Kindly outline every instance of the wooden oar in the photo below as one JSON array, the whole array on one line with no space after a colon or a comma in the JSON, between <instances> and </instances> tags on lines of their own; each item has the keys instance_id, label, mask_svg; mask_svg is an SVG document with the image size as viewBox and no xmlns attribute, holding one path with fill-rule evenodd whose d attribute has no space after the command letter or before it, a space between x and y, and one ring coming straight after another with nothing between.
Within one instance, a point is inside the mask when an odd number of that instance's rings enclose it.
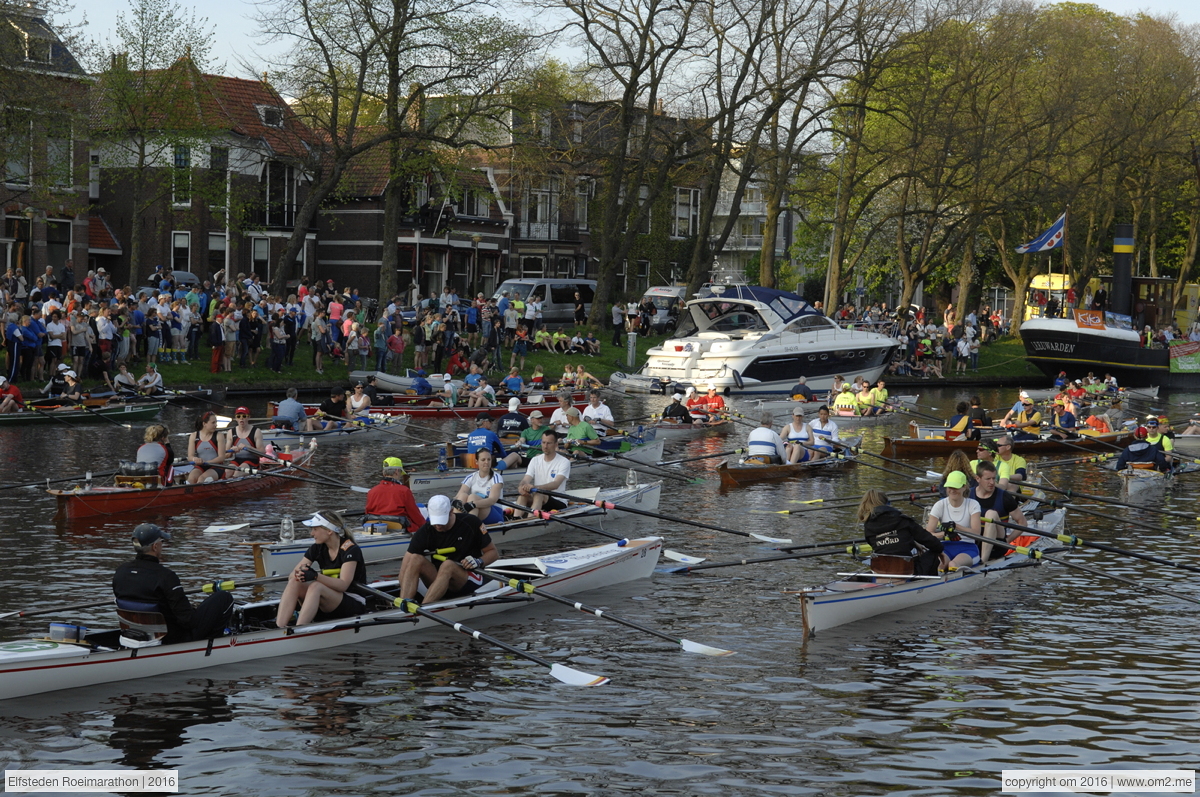
<instances>
[{"instance_id":1,"label":"wooden oar","mask_svg":"<svg viewBox=\"0 0 1200 797\"><path fill-rule=\"evenodd\" d=\"M365 590L390 602L395 606L411 614L422 616L473 638L487 643L520 657L534 662L549 669L551 676L564 683L575 686L594 686L609 683L609 678L594 675L559 664L554 663L459 623L443 618L424 608L414 600L395 598L388 594L365 585L359 584L357 588Z\"/></svg>"},{"instance_id":2,"label":"wooden oar","mask_svg":"<svg viewBox=\"0 0 1200 797\"><path fill-rule=\"evenodd\" d=\"M1070 546L1091 548L1186 570L1191 572L1200 573L1200 566L1191 565L1137 552L1119 548L1106 544L1086 541L1073 535L1049 532L1035 528L1000 520L984 520L987 522L1026 533L1056 540Z\"/></svg>"},{"instance_id":3,"label":"wooden oar","mask_svg":"<svg viewBox=\"0 0 1200 797\"><path fill-rule=\"evenodd\" d=\"M496 503L520 511L529 512L530 516L549 522L554 521L562 523L568 526L600 535L621 543L627 543L628 539L608 531L592 527L561 517L558 513L541 510L531 511L526 507L500 498ZM676 561L699 564L706 558L686 555L664 548L663 555Z\"/></svg>"},{"instance_id":4,"label":"wooden oar","mask_svg":"<svg viewBox=\"0 0 1200 797\"><path fill-rule=\"evenodd\" d=\"M656 569L656 572L673 573L683 573L718 568L808 558L831 555L845 552L856 557L871 554L871 547L865 543L853 544L843 548L839 548L801 553L787 554L698 565Z\"/></svg>"},{"instance_id":5,"label":"wooden oar","mask_svg":"<svg viewBox=\"0 0 1200 797\"><path fill-rule=\"evenodd\" d=\"M615 504L604 500L582 501L577 496L533 487L532 490L553 497L572 502L589 503L608 510L617 510L630 513L679 523L695 527L727 533L777 544L791 544L792 540L769 537L753 533L727 528L634 508Z\"/></svg>"},{"instance_id":6,"label":"wooden oar","mask_svg":"<svg viewBox=\"0 0 1200 797\"><path fill-rule=\"evenodd\" d=\"M112 471L93 473L53 479L47 479L28 483L0 485L0 490L16 489L26 487L38 487L46 485L74 481L81 481L89 478L100 478L110 476L118 473L117 469Z\"/></svg>"},{"instance_id":7,"label":"wooden oar","mask_svg":"<svg viewBox=\"0 0 1200 797\"><path fill-rule=\"evenodd\" d=\"M537 595L602 619L610 620L619 624L668 641L680 646L684 651L711 656L724 656L733 655L733 651L706 645L683 638L677 638L627 619L617 616L605 611L544 590L525 580L497 575L484 570L475 570L478 574L508 586L518 592Z\"/></svg>"},{"instance_id":8,"label":"wooden oar","mask_svg":"<svg viewBox=\"0 0 1200 797\"><path fill-rule=\"evenodd\" d=\"M672 466L706 459L732 456L748 452L748 448L742 448L733 450L670 461L660 461L656 464L660 466Z\"/></svg>"},{"instance_id":9,"label":"wooden oar","mask_svg":"<svg viewBox=\"0 0 1200 797\"><path fill-rule=\"evenodd\" d=\"M1094 575L1118 581L1134 587L1165 595L1191 603L1200 605L1200 599L1178 593L1155 586L1146 584L1118 575L1046 554L1041 551L1023 546L1018 546L999 540L965 531L960 527L956 533L963 537L969 538L982 543L987 543L1023 554L1035 560L1047 561Z\"/></svg>"},{"instance_id":10,"label":"wooden oar","mask_svg":"<svg viewBox=\"0 0 1200 797\"><path fill-rule=\"evenodd\" d=\"M102 419L111 424L127 430L132 428L131 424L123 423L117 421L102 413L96 411L86 405L79 405L79 408L93 415Z\"/></svg>"}]
</instances>

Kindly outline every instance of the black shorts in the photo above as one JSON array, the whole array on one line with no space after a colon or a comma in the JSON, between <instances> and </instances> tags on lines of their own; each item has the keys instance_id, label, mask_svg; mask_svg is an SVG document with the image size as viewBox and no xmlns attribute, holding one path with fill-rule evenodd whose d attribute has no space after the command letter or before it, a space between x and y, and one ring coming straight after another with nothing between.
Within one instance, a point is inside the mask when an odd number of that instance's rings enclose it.
<instances>
[{"instance_id":1,"label":"black shorts","mask_svg":"<svg viewBox=\"0 0 1200 797\"><path fill-rule=\"evenodd\" d=\"M86 357L89 351L88 347L84 346L73 346L71 349L72 355L78 357Z\"/></svg>"},{"instance_id":2,"label":"black shorts","mask_svg":"<svg viewBox=\"0 0 1200 797\"><path fill-rule=\"evenodd\" d=\"M365 599L358 595L347 592L343 594L342 600L336 608L328 613L318 611L316 619L321 620L341 619L356 616L364 613L366 609Z\"/></svg>"},{"instance_id":3,"label":"black shorts","mask_svg":"<svg viewBox=\"0 0 1200 797\"><path fill-rule=\"evenodd\" d=\"M478 328L477 324L468 322L466 325L466 332L469 334L474 334L478 332Z\"/></svg>"}]
</instances>

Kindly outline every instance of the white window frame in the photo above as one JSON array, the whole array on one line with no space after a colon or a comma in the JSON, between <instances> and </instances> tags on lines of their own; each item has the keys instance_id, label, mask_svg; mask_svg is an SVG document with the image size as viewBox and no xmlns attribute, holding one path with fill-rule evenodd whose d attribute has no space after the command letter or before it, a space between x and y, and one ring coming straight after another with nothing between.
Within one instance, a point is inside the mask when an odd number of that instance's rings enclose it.
<instances>
[{"instance_id":1,"label":"white window frame","mask_svg":"<svg viewBox=\"0 0 1200 797\"><path fill-rule=\"evenodd\" d=\"M33 114L26 108L12 108L6 110L15 113L26 114L28 130L26 135L27 149L25 157L23 181L10 179L8 165L14 160L12 152L5 152L6 161L4 179L6 185L26 188L33 185Z\"/></svg>"},{"instance_id":2,"label":"white window frame","mask_svg":"<svg viewBox=\"0 0 1200 797\"><path fill-rule=\"evenodd\" d=\"M171 174L172 178L172 205L177 208L191 208L193 195L192 154L190 145L175 145L172 150ZM181 197L178 191L177 176L186 171L188 189L186 198ZM181 150L186 156L186 165L180 165Z\"/></svg>"},{"instance_id":3,"label":"white window frame","mask_svg":"<svg viewBox=\"0 0 1200 797\"><path fill-rule=\"evenodd\" d=\"M173 230L171 234L171 264L173 270L182 270L191 272L191 232L183 230ZM186 263L184 268L180 269L176 261L179 241L181 236L187 241L186 249L187 255Z\"/></svg>"},{"instance_id":4,"label":"white window frame","mask_svg":"<svg viewBox=\"0 0 1200 797\"><path fill-rule=\"evenodd\" d=\"M269 237L261 236L253 236L251 239L250 255L251 265L250 271L259 273L263 282L269 284L270 280L270 267L271 263L270 246L270 241ZM261 261L264 265L260 267L259 250L260 246L265 247L265 257Z\"/></svg>"},{"instance_id":5,"label":"white window frame","mask_svg":"<svg viewBox=\"0 0 1200 797\"><path fill-rule=\"evenodd\" d=\"M676 187L675 194L674 212L672 220L671 237L681 239L696 236L698 229L698 223L700 196L700 189ZM687 213L681 213L681 209L685 209Z\"/></svg>"},{"instance_id":6,"label":"white window frame","mask_svg":"<svg viewBox=\"0 0 1200 797\"><path fill-rule=\"evenodd\" d=\"M89 153L89 199L97 201L100 197L100 155L97 151L93 150Z\"/></svg>"}]
</instances>

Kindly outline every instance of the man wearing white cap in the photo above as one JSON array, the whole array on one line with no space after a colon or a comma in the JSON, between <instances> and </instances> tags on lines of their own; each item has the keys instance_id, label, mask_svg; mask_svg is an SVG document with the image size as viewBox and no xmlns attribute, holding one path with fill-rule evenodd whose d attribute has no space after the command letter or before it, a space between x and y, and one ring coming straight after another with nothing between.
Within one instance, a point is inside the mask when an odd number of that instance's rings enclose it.
<instances>
[{"instance_id":1,"label":"man wearing white cap","mask_svg":"<svg viewBox=\"0 0 1200 797\"><path fill-rule=\"evenodd\" d=\"M56 370L43 390L49 397L55 397L61 395L65 390L67 384L64 375L67 370L70 370L70 366L64 362L59 363Z\"/></svg>"},{"instance_id":2,"label":"man wearing white cap","mask_svg":"<svg viewBox=\"0 0 1200 797\"><path fill-rule=\"evenodd\" d=\"M1009 421L1025 409L1023 402L1029 400L1030 396L1025 390L1020 391L1018 400L1006 414L1002 420L1000 425L1005 426L1009 425Z\"/></svg>"},{"instance_id":3,"label":"man wearing white cap","mask_svg":"<svg viewBox=\"0 0 1200 797\"><path fill-rule=\"evenodd\" d=\"M0 413L15 413L23 410L24 402L23 396L19 388L11 383L6 376L0 374Z\"/></svg>"},{"instance_id":4,"label":"man wearing white cap","mask_svg":"<svg viewBox=\"0 0 1200 797\"><path fill-rule=\"evenodd\" d=\"M692 419L691 414L685 406L681 403L684 398L682 394L676 393L672 395L672 403L665 408L662 413L662 420L670 422L692 424Z\"/></svg>"},{"instance_id":5,"label":"man wearing white cap","mask_svg":"<svg viewBox=\"0 0 1200 797\"><path fill-rule=\"evenodd\" d=\"M399 572L400 598L413 600L417 595L419 582L425 583L427 589L421 603L431 604L445 597L459 597L472 594L483 584L484 578L473 571L489 565L498 559L499 554L481 521L470 513L455 513L447 496L435 495L428 503L428 521L412 535ZM447 548L443 559L435 563L426 556Z\"/></svg>"},{"instance_id":6,"label":"man wearing white cap","mask_svg":"<svg viewBox=\"0 0 1200 797\"><path fill-rule=\"evenodd\" d=\"M452 407L457 405L459 398L459 386L453 382L452 374L443 374L443 387L439 394L445 406Z\"/></svg>"},{"instance_id":7,"label":"man wearing white cap","mask_svg":"<svg viewBox=\"0 0 1200 797\"><path fill-rule=\"evenodd\" d=\"M502 438L518 437L530 425L528 419L518 411L520 404L520 398L513 397L508 400L508 412L499 418L497 424L498 435Z\"/></svg>"},{"instance_id":8,"label":"man wearing white cap","mask_svg":"<svg viewBox=\"0 0 1200 797\"><path fill-rule=\"evenodd\" d=\"M722 396L718 393L716 383L710 382L707 385L707 395L703 397L701 407L710 417L715 415L724 414L726 407L725 402Z\"/></svg>"}]
</instances>

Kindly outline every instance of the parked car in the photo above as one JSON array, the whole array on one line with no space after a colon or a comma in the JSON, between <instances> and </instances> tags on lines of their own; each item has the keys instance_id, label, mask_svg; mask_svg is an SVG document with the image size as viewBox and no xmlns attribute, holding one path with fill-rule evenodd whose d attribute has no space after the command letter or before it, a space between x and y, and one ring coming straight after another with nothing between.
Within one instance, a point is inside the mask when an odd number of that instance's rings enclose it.
<instances>
[{"instance_id":1,"label":"parked car","mask_svg":"<svg viewBox=\"0 0 1200 797\"><path fill-rule=\"evenodd\" d=\"M652 329L657 333L669 333L673 332L678 322L678 315L672 311L678 304L680 300L686 300L686 286L655 286L649 288L639 301L639 305L649 299L654 303L656 311L651 323Z\"/></svg>"},{"instance_id":2,"label":"parked car","mask_svg":"<svg viewBox=\"0 0 1200 797\"><path fill-rule=\"evenodd\" d=\"M589 313L597 282L593 280L562 278L522 278L506 280L499 286L494 294L494 298L499 299L504 291L508 291L510 299L519 297L526 301L532 294L542 297L542 323L547 326L570 326L574 324L574 295L578 291L585 305L585 311Z\"/></svg>"},{"instance_id":3,"label":"parked car","mask_svg":"<svg viewBox=\"0 0 1200 797\"><path fill-rule=\"evenodd\" d=\"M200 279L193 273L186 271L176 270L171 273L177 287L182 286L189 289L193 284L200 285ZM135 291L135 296L139 298L157 295L161 292L157 280L154 283L141 286Z\"/></svg>"}]
</instances>

